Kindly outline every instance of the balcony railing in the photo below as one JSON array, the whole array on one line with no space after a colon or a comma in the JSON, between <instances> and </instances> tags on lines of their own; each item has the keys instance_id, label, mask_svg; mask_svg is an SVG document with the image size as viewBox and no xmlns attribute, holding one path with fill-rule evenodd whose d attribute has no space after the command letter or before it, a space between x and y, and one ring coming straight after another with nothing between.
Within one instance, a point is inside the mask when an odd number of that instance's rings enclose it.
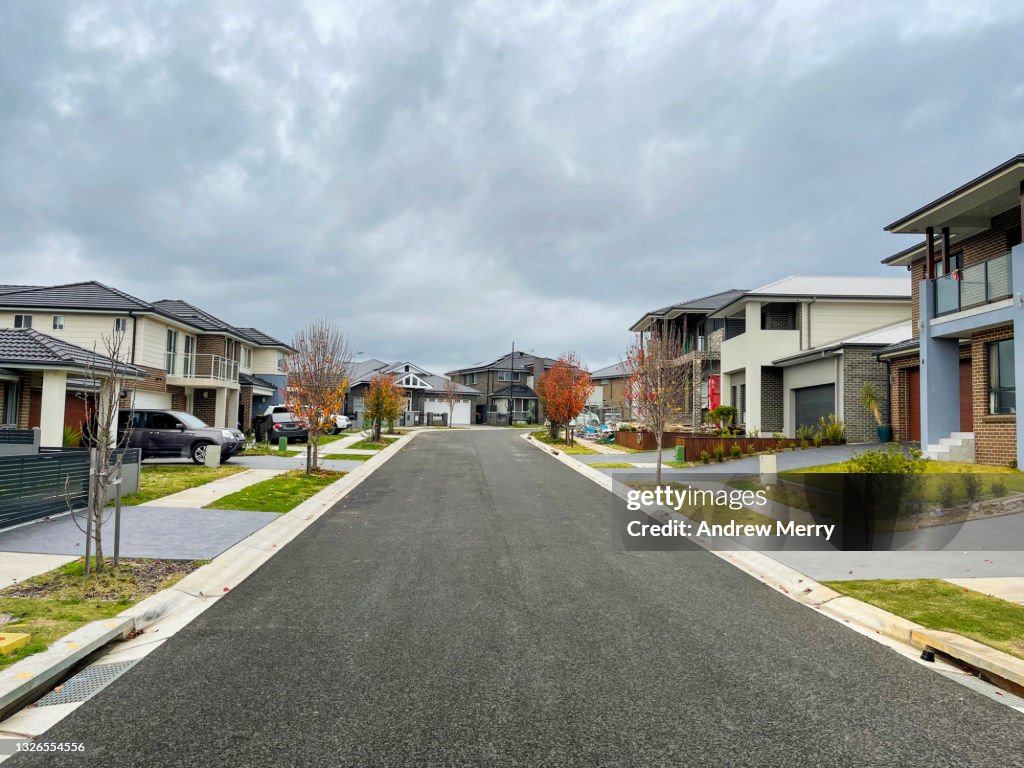
<instances>
[{"instance_id":1,"label":"balcony railing","mask_svg":"<svg viewBox=\"0 0 1024 768\"><path fill-rule=\"evenodd\" d=\"M169 376L190 379L210 379L228 382L239 382L239 362L219 355L191 353L173 356L181 358L180 370L175 370L175 362L172 357L172 353L167 353Z\"/></svg>"},{"instance_id":2,"label":"balcony railing","mask_svg":"<svg viewBox=\"0 0 1024 768\"><path fill-rule=\"evenodd\" d=\"M1009 298L1012 294L1011 254L1007 254L973 266L954 271L933 281L935 316L938 317L985 305Z\"/></svg>"}]
</instances>

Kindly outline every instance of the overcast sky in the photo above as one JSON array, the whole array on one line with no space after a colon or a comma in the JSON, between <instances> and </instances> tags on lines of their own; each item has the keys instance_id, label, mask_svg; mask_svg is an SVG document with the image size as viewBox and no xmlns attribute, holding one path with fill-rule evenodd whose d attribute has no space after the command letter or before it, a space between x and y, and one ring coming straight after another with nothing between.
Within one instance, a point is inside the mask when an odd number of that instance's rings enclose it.
<instances>
[{"instance_id":1,"label":"overcast sky","mask_svg":"<svg viewBox=\"0 0 1024 768\"><path fill-rule=\"evenodd\" d=\"M343 327L364 356L411 359L438 372L500 354L512 345L552 356L573 348L594 368L618 360L628 340L627 327L647 310L731 287L750 288L789 274L901 274L878 261L912 242L881 232L882 226L1024 149L1024 2L929 2L524 2L56 2L5 2L0 20L0 282L48 284L97 279L146 299L181 298L238 325L255 325L286 339L311 316L327 316Z\"/></svg>"}]
</instances>

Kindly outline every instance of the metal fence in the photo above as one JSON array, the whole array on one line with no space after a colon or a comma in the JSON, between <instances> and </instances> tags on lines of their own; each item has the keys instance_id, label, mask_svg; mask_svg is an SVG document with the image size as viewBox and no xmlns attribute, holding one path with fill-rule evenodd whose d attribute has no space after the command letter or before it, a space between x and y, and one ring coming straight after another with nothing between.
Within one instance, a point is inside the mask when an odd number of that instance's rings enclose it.
<instances>
[{"instance_id":1,"label":"metal fence","mask_svg":"<svg viewBox=\"0 0 1024 768\"><path fill-rule=\"evenodd\" d=\"M35 440L36 430L28 429L6 428L0 428L0 444L27 445L32 445Z\"/></svg>"},{"instance_id":2,"label":"metal fence","mask_svg":"<svg viewBox=\"0 0 1024 768\"><path fill-rule=\"evenodd\" d=\"M18 456L0 456L0 529L76 509L84 509L88 501L90 455L88 449L75 449L41 448L39 454ZM134 488L138 486L139 449L123 449L115 452L124 454L125 475L134 477Z\"/></svg>"}]
</instances>

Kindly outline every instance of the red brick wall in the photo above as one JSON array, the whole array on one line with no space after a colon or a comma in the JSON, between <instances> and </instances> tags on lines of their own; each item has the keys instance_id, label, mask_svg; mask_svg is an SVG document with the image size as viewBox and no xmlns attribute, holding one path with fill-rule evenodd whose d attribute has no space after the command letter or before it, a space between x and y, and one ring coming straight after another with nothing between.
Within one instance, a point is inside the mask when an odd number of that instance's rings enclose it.
<instances>
[{"instance_id":1,"label":"red brick wall","mask_svg":"<svg viewBox=\"0 0 1024 768\"><path fill-rule=\"evenodd\" d=\"M967 238L960 242L953 245L951 249L952 254L963 251L963 266L968 267L1007 253L1007 231L1020 225L1021 221L1019 207L1015 207L992 218L992 228Z\"/></svg>"},{"instance_id":2,"label":"red brick wall","mask_svg":"<svg viewBox=\"0 0 1024 768\"><path fill-rule=\"evenodd\" d=\"M910 432L909 419L908 370L919 365L919 355L915 352L910 355L890 361L890 418L895 440L908 440Z\"/></svg>"},{"instance_id":3,"label":"red brick wall","mask_svg":"<svg viewBox=\"0 0 1024 768\"><path fill-rule=\"evenodd\" d=\"M187 397L184 386L171 385L167 387L167 391L172 395L172 402L171 406L174 410L183 411L187 411Z\"/></svg>"},{"instance_id":4,"label":"red brick wall","mask_svg":"<svg viewBox=\"0 0 1024 768\"><path fill-rule=\"evenodd\" d=\"M194 401L193 414L208 424L212 425L215 421L216 403L215 390L211 389L204 390L196 389L194 395ZM203 397L204 393L209 396Z\"/></svg>"},{"instance_id":5,"label":"red brick wall","mask_svg":"<svg viewBox=\"0 0 1024 768\"><path fill-rule=\"evenodd\" d=\"M1016 462L1016 415L989 415L988 390L989 384L987 348L989 342L1013 338L1013 326L1005 326L974 333L971 345L973 364L972 369L973 413L977 464L1010 465Z\"/></svg>"}]
</instances>

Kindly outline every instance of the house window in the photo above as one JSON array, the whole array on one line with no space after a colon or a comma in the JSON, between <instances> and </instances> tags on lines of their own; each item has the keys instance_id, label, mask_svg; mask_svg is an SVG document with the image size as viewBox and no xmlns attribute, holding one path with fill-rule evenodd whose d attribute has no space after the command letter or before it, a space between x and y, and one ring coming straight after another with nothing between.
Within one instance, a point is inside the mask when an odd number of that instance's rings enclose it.
<instances>
[{"instance_id":1,"label":"house window","mask_svg":"<svg viewBox=\"0 0 1024 768\"><path fill-rule=\"evenodd\" d=\"M14 328L28 329L32 328L32 315L15 314L14 319Z\"/></svg>"},{"instance_id":2,"label":"house window","mask_svg":"<svg viewBox=\"0 0 1024 768\"><path fill-rule=\"evenodd\" d=\"M988 344L989 381L989 414L1016 414L1015 401L1014 339L1008 339Z\"/></svg>"},{"instance_id":3,"label":"house window","mask_svg":"<svg viewBox=\"0 0 1024 768\"><path fill-rule=\"evenodd\" d=\"M284 353L279 352L277 360L277 370L282 373L286 372L286 358Z\"/></svg>"},{"instance_id":4,"label":"house window","mask_svg":"<svg viewBox=\"0 0 1024 768\"><path fill-rule=\"evenodd\" d=\"M464 374L464 383L468 385L475 385L477 382L477 373L472 373L470 374Z\"/></svg>"},{"instance_id":5,"label":"house window","mask_svg":"<svg viewBox=\"0 0 1024 768\"><path fill-rule=\"evenodd\" d=\"M165 355L166 369L168 373L174 373L176 366L177 347L178 337L178 330L167 329Z\"/></svg>"},{"instance_id":6,"label":"house window","mask_svg":"<svg viewBox=\"0 0 1024 768\"><path fill-rule=\"evenodd\" d=\"M501 371L498 375L498 382L505 382L514 381L518 382L520 379L520 373L518 372Z\"/></svg>"},{"instance_id":7,"label":"house window","mask_svg":"<svg viewBox=\"0 0 1024 768\"><path fill-rule=\"evenodd\" d=\"M195 356L194 352L195 346L195 337L188 335L184 335L183 360L183 375L187 377L193 376L195 372Z\"/></svg>"},{"instance_id":8,"label":"house window","mask_svg":"<svg viewBox=\"0 0 1024 768\"><path fill-rule=\"evenodd\" d=\"M65 326L65 317L61 315L54 315L52 319L52 326L53 330L63 330Z\"/></svg>"},{"instance_id":9,"label":"house window","mask_svg":"<svg viewBox=\"0 0 1024 768\"><path fill-rule=\"evenodd\" d=\"M247 368L252 368L252 350L247 348L243 350L243 366Z\"/></svg>"},{"instance_id":10,"label":"house window","mask_svg":"<svg viewBox=\"0 0 1024 768\"><path fill-rule=\"evenodd\" d=\"M124 334L127 330L127 318L119 317L114 319L114 332L120 334Z\"/></svg>"}]
</instances>

